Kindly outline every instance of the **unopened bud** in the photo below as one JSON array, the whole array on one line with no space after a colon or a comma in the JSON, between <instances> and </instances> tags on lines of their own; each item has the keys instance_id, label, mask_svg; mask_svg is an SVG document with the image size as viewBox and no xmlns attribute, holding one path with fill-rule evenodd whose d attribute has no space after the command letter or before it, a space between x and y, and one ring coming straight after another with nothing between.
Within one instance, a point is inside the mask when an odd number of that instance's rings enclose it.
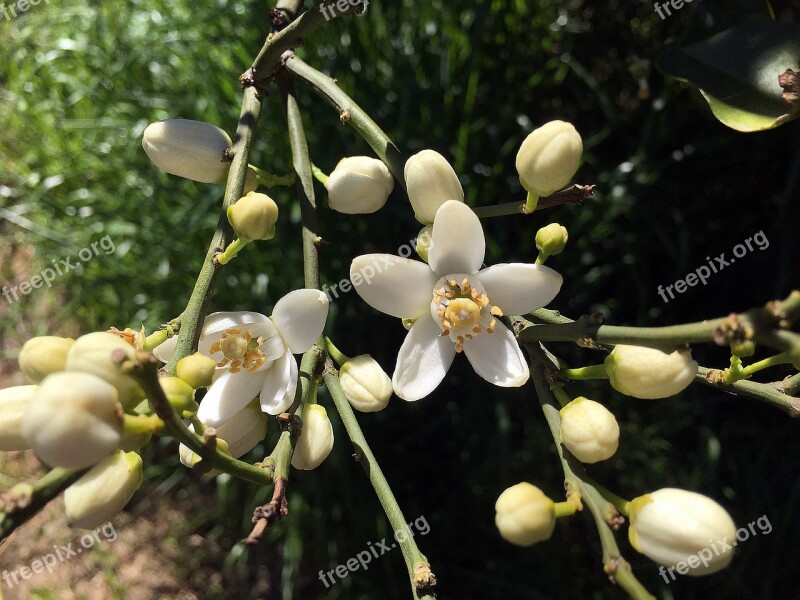
<instances>
[{"instance_id":1,"label":"unopened bud","mask_svg":"<svg viewBox=\"0 0 800 600\"><path fill-rule=\"evenodd\" d=\"M547 196L567 186L577 170L583 150L582 139L572 124L559 120L549 122L530 133L522 143L516 158L516 166L522 186L528 191L539 196Z\"/></svg>"},{"instance_id":2,"label":"unopened bud","mask_svg":"<svg viewBox=\"0 0 800 600\"><path fill-rule=\"evenodd\" d=\"M526 482L522 482L505 490L499 497L495 504L496 514L495 523L501 535L506 541L519 546L529 546L541 541L547 540L551 537L555 524L555 513L553 501L544 494L538 487Z\"/></svg>"},{"instance_id":3,"label":"unopened bud","mask_svg":"<svg viewBox=\"0 0 800 600\"><path fill-rule=\"evenodd\" d=\"M332 209L345 214L365 214L374 213L384 206L394 186L394 179L386 166L382 161L366 156L355 156L342 159L331 174L327 182L327 186L329 197L329 204Z\"/></svg>"},{"instance_id":4,"label":"unopened bud","mask_svg":"<svg viewBox=\"0 0 800 600\"><path fill-rule=\"evenodd\" d=\"M432 237L433 225L427 225L421 230L416 239L416 250L419 256L426 262L428 262L428 253Z\"/></svg>"},{"instance_id":5,"label":"unopened bud","mask_svg":"<svg viewBox=\"0 0 800 600\"><path fill-rule=\"evenodd\" d=\"M169 119L151 124L145 129L142 144L147 155L156 166L165 172L203 183L220 183L224 181L230 168L230 163L226 158L226 152L232 147L232 141L225 131L209 123L182 119Z\"/></svg>"},{"instance_id":6,"label":"unopened bud","mask_svg":"<svg viewBox=\"0 0 800 600\"><path fill-rule=\"evenodd\" d=\"M194 389L189 384L179 377L163 377L158 380L169 402L178 414L182 415L183 411L196 412L198 408L198 404L194 400Z\"/></svg>"},{"instance_id":7,"label":"unopened bud","mask_svg":"<svg viewBox=\"0 0 800 600\"><path fill-rule=\"evenodd\" d=\"M203 460L201 456L195 453L183 444L179 444L179 456L181 463L190 468L194 468L197 464ZM225 454L230 454L228 444L224 439L217 438L216 443L216 449ZM218 469L211 469L207 474L211 476L221 475L222 471Z\"/></svg>"},{"instance_id":8,"label":"unopened bud","mask_svg":"<svg viewBox=\"0 0 800 600\"><path fill-rule=\"evenodd\" d=\"M638 346L624 345L617 345L605 360L605 365L612 387L623 394L642 399L652 399L665 398L679 393L692 382L698 371L698 364L692 359L690 350L677 350L669 354L656 349Z\"/></svg>"},{"instance_id":9,"label":"unopened bud","mask_svg":"<svg viewBox=\"0 0 800 600\"><path fill-rule=\"evenodd\" d=\"M264 240L272 239L275 235L275 227L278 217L278 208L275 202L266 194L250 192L228 208L227 215L230 223L238 238L243 241Z\"/></svg>"},{"instance_id":10,"label":"unopened bud","mask_svg":"<svg viewBox=\"0 0 800 600\"><path fill-rule=\"evenodd\" d=\"M34 383L38 383L48 375L65 369L67 353L74 343L75 339L52 336L42 336L30 339L22 347L19 354L18 360L21 371Z\"/></svg>"},{"instance_id":11,"label":"unopened bud","mask_svg":"<svg viewBox=\"0 0 800 600\"><path fill-rule=\"evenodd\" d=\"M180 359L176 366L176 375L192 387L196 389L210 386L217 366L216 361L209 357L198 352Z\"/></svg>"},{"instance_id":12,"label":"unopened bud","mask_svg":"<svg viewBox=\"0 0 800 600\"><path fill-rule=\"evenodd\" d=\"M24 450L31 447L23 437L21 431L21 423L28 403L38 388L36 385L24 385L0 389L0 451Z\"/></svg>"},{"instance_id":13,"label":"unopened bud","mask_svg":"<svg viewBox=\"0 0 800 600\"><path fill-rule=\"evenodd\" d=\"M613 414L600 403L579 396L562 408L560 412L561 420L561 439L565 446L579 461L589 464L605 460L614 455L617 450L619 442L619 427L616 419Z\"/></svg>"},{"instance_id":14,"label":"unopened bud","mask_svg":"<svg viewBox=\"0 0 800 600\"><path fill-rule=\"evenodd\" d=\"M536 246L540 253L546 256L552 256L560 254L566 246L568 239L568 233L566 228L556 223L552 223L538 230L535 238Z\"/></svg>"},{"instance_id":15,"label":"unopened bud","mask_svg":"<svg viewBox=\"0 0 800 600\"><path fill-rule=\"evenodd\" d=\"M386 407L393 392L392 381L377 362L369 355L365 354L357 356L343 364L340 369L340 382L347 398L353 408L363 412L374 412L379 411Z\"/></svg>"},{"instance_id":16,"label":"unopened bud","mask_svg":"<svg viewBox=\"0 0 800 600\"><path fill-rule=\"evenodd\" d=\"M442 155L432 150L424 150L409 158L405 166L404 173L409 199L415 212L416 219L423 224L432 224L438 208L448 200L455 200L463 202L464 198L463 190L454 169Z\"/></svg>"},{"instance_id":17,"label":"unopened bud","mask_svg":"<svg viewBox=\"0 0 800 600\"><path fill-rule=\"evenodd\" d=\"M325 460L332 450L334 442L333 429L324 407L318 404L312 404L305 407L302 417L302 429L292 457L291 463L294 468L302 470L311 470L316 468Z\"/></svg>"}]
</instances>

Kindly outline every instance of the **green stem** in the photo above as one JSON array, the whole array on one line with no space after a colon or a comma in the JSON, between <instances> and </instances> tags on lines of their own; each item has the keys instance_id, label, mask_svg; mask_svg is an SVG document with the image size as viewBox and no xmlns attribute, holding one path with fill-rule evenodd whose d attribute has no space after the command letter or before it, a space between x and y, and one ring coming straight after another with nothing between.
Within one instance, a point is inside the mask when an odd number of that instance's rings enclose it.
<instances>
[{"instance_id":1,"label":"green stem","mask_svg":"<svg viewBox=\"0 0 800 600\"><path fill-rule=\"evenodd\" d=\"M229 244L222 253L216 256L214 260L218 263L222 265L228 264L231 260L237 256L238 254L249 242L241 239L242 238L237 238Z\"/></svg>"},{"instance_id":2,"label":"green stem","mask_svg":"<svg viewBox=\"0 0 800 600\"><path fill-rule=\"evenodd\" d=\"M551 391L555 397L558 401L562 408L571 402L572 402L572 398L567 394L562 385L556 384L551 386Z\"/></svg>"},{"instance_id":3,"label":"green stem","mask_svg":"<svg viewBox=\"0 0 800 600\"><path fill-rule=\"evenodd\" d=\"M555 517L560 518L569 516L573 516L581 508L579 504L575 502L571 501L565 501L563 502L558 502L553 505Z\"/></svg>"},{"instance_id":4,"label":"green stem","mask_svg":"<svg viewBox=\"0 0 800 600\"><path fill-rule=\"evenodd\" d=\"M785 412L793 418L800 418L800 398L789 395L781 390L785 389L781 383L773 384L767 384L748 381L740 381L730 384L718 383L708 377L717 371L700 366L695 380L705 385L735 394L747 396L767 403Z\"/></svg>"},{"instance_id":5,"label":"green stem","mask_svg":"<svg viewBox=\"0 0 800 600\"><path fill-rule=\"evenodd\" d=\"M336 363L340 366L342 365L351 359L342 353L333 343L328 337L325 337L325 346L328 354L333 360Z\"/></svg>"},{"instance_id":6,"label":"green stem","mask_svg":"<svg viewBox=\"0 0 800 600\"><path fill-rule=\"evenodd\" d=\"M328 181L330 177L324 173L320 168L313 164L311 166L313 175L316 180L320 182L323 186L327 188Z\"/></svg>"},{"instance_id":7,"label":"green stem","mask_svg":"<svg viewBox=\"0 0 800 600\"><path fill-rule=\"evenodd\" d=\"M598 364L589 366L571 369L563 369L558 373L559 377L574 380L608 379L608 374L604 364Z\"/></svg>"},{"instance_id":8,"label":"green stem","mask_svg":"<svg viewBox=\"0 0 800 600\"><path fill-rule=\"evenodd\" d=\"M523 211L524 214L531 214L536 210L538 203L540 197L532 192L528 192L527 197Z\"/></svg>"},{"instance_id":9,"label":"green stem","mask_svg":"<svg viewBox=\"0 0 800 600\"><path fill-rule=\"evenodd\" d=\"M248 164L249 168L252 169L258 178L259 184L269 188L281 186L290 186L294 184L297 178L293 172L286 175L277 175L264 170L254 165Z\"/></svg>"},{"instance_id":10,"label":"green stem","mask_svg":"<svg viewBox=\"0 0 800 600\"><path fill-rule=\"evenodd\" d=\"M742 369L740 373L741 378L747 378L757 372L776 365L792 363L793 359L790 352L784 352L756 362ZM725 382L729 384L733 382Z\"/></svg>"},{"instance_id":11,"label":"green stem","mask_svg":"<svg viewBox=\"0 0 800 600\"><path fill-rule=\"evenodd\" d=\"M123 418L123 428L125 433L136 434L140 434L147 433L152 434L160 432L165 426L164 422L156 415L137 415L125 414Z\"/></svg>"},{"instance_id":12,"label":"green stem","mask_svg":"<svg viewBox=\"0 0 800 600\"><path fill-rule=\"evenodd\" d=\"M790 377L781 384L782 389L786 395L795 396L800 392L800 373Z\"/></svg>"},{"instance_id":13,"label":"green stem","mask_svg":"<svg viewBox=\"0 0 800 600\"><path fill-rule=\"evenodd\" d=\"M594 186L589 186L576 184L563 190L561 190L549 196L539 198L538 202L535 207L536 211L564 204L582 204L584 200L592 195ZM502 216L525 214L530 214L526 211L527 201L517 201L488 206L474 207L473 209L480 219Z\"/></svg>"},{"instance_id":14,"label":"green stem","mask_svg":"<svg viewBox=\"0 0 800 600\"><path fill-rule=\"evenodd\" d=\"M537 265L544 265L547 259L550 255L546 253L542 252L539 252L535 261L536 266Z\"/></svg>"}]
</instances>

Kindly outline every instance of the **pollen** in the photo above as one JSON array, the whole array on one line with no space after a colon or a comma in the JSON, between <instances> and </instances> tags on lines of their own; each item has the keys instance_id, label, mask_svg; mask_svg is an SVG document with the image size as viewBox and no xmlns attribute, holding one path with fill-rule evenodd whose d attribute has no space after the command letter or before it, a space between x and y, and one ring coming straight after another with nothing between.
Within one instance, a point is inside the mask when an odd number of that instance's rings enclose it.
<instances>
[{"instance_id":1,"label":"pollen","mask_svg":"<svg viewBox=\"0 0 800 600\"><path fill-rule=\"evenodd\" d=\"M213 343L210 349L211 353L223 353L223 358L216 364L220 367L228 366L230 373L237 373L243 368L248 371L256 371L267 359L258 347L265 341L261 338L254 340L252 335L249 331L232 328L225 331L219 339Z\"/></svg>"}]
</instances>

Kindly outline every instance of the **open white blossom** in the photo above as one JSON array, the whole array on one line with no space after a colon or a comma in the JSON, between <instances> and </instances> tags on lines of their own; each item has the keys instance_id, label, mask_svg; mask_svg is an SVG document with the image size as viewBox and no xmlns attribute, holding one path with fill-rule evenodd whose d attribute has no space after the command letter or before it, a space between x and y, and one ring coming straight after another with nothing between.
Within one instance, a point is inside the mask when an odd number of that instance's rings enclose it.
<instances>
[{"instance_id":1,"label":"open white blossom","mask_svg":"<svg viewBox=\"0 0 800 600\"><path fill-rule=\"evenodd\" d=\"M316 289L300 289L289 293L276 303L271 317L253 312L220 312L211 314L205 319L199 343L199 352L212 357L218 363L215 379L201 403L197 416L208 427L218 427L244 408L255 397L259 397L262 410L269 414L276 415L286 410L293 403L298 376L298 364L292 354L303 353L311 347L322 332L327 316L329 300L325 294ZM174 352L178 338L171 338L154 350L155 356L166 363Z\"/></svg>"},{"instance_id":2,"label":"open white blossom","mask_svg":"<svg viewBox=\"0 0 800 600\"><path fill-rule=\"evenodd\" d=\"M562 283L561 275L546 266L517 263L498 264L479 271L484 259L485 239L479 219L469 207L458 201L447 201L436 211L428 255L429 264L392 255L374 254L357 257L351 265L351 280L358 294L370 305L383 313L415 321L400 350L393 378L394 392L407 401L418 400L433 391L443 379L457 352L463 351L477 373L489 382L502 387L519 387L529 378L528 366L513 334L498 318L504 314L524 314L547 305L557 294Z\"/></svg>"}]
</instances>

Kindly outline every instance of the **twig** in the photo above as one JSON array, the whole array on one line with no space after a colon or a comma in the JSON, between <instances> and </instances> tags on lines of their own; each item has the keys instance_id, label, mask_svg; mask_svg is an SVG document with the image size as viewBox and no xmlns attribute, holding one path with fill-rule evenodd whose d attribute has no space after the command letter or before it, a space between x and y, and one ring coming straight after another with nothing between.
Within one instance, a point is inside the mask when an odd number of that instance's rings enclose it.
<instances>
[{"instance_id":1,"label":"twig","mask_svg":"<svg viewBox=\"0 0 800 600\"><path fill-rule=\"evenodd\" d=\"M571 204L582 205L587 198L592 197L594 193L595 185L587 185L575 184L567 188L545 197L539 198L535 211L529 213L525 211L526 201L518 201L489 206L480 206L473 209L479 218L486 218L516 214L532 214L537 211L556 206L566 204Z\"/></svg>"}]
</instances>

